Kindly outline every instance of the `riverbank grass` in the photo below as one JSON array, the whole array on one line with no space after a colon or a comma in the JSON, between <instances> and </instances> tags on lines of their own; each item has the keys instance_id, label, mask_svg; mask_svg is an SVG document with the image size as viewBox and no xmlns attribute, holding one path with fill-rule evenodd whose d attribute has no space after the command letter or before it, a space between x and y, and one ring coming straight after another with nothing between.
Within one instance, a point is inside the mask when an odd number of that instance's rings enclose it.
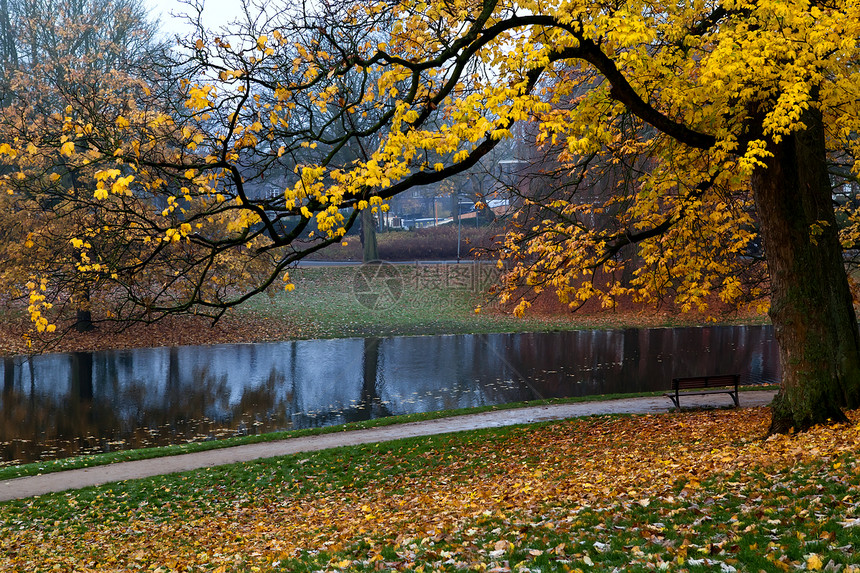
<instances>
[{"instance_id":1,"label":"riverbank grass","mask_svg":"<svg viewBox=\"0 0 860 573\"><path fill-rule=\"evenodd\" d=\"M710 317L695 313L680 313L667 306L659 308L627 305L623 308L603 309L596 305L573 312L557 302L552 293L547 293L525 317L517 318L510 314L510 308L501 308L496 297L489 293L497 278L498 271L492 263L469 263L308 266L290 270L290 281L297 287L289 292L274 288L269 295L262 294L231 310L215 325L199 316L176 316L151 324L135 324L119 329L108 323L86 333L76 333L69 322L60 322L59 337L41 340L31 331L26 308L19 305L0 306L0 355L28 354L34 350L56 352L89 351L139 347L261 342L304 339L379 336L567 331L572 330L696 326L718 320L720 324L761 324L767 322L767 316L748 313L720 314ZM103 317L108 310L94 300L94 317Z\"/></svg>"},{"instance_id":2,"label":"riverbank grass","mask_svg":"<svg viewBox=\"0 0 860 573\"><path fill-rule=\"evenodd\" d=\"M752 408L638 416L603 416L540 425L487 430L338 449L117 484L0 505L0 571L110 570L254 572L267 571L690 571L860 571L860 462L860 415L850 412L851 423L765 439L768 410Z\"/></svg>"},{"instance_id":3,"label":"riverbank grass","mask_svg":"<svg viewBox=\"0 0 860 573\"><path fill-rule=\"evenodd\" d=\"M444 334L479 334L505 332L537 332L602 328L697 326L705 322L706 317L693 313L688 314L659 312L652 308L571 313L559 305L553 305L554 312L531 312L520 318L500 310L497 298L487 293L498 279L498 271L492 263L396 264L317 267L302 267L289 271L296 288L290 292L276 293L269 297L257 296L236 312L248 312L271 321L285 321L295 325L295 337L312 338ZM720 318L722 324L760 324L768 319L763 315L729 315Z\"/></svg>"},{"instance_id":4,"label":"riverbank grass","mask_svg":"<svg viewBox=\"0 0 860 573\"><path fill-rule=\"evenodd\" d=\"M276 293L269 297L258 296L236 311L239 315L246 312L274 321L287 321L294 324L297 338L322 338L446 334L472 334L564 330L587 325L588 321L572 321L569 316L532 316L521 319L495 311L495 300L486 293L497 278L497 271L492 264L384 264L378 265L359 265L320 267L302 267L290 271L290 277L296 288L290 292Z\"/></svg>"}]
</instances>

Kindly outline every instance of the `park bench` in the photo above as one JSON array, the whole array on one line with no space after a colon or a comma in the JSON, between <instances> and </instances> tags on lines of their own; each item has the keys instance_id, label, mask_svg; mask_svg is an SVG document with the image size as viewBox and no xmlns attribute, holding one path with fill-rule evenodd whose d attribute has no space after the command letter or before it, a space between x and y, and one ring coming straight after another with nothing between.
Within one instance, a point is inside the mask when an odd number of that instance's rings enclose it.
<instances>
[{"instance_id":1,"label":"park bench","mask_svg":"<svg viewBox=\"0 0 860 573\"><path fill-rule=\"evenodd\" d=\"M688 396L726 393L730 395L733 400L736 407L739 407L738 390L740 376L737 373L732 375L703 376L680 378L673 378L672 383L672 393L667 393L664 395L672 400L676 408L680 408L679 400L680 396ZM701 391L691 392L686 390L701 389L702 388L706 389ZM681 393L682 389L686 392Z\"/></svg>"}]
</instances>

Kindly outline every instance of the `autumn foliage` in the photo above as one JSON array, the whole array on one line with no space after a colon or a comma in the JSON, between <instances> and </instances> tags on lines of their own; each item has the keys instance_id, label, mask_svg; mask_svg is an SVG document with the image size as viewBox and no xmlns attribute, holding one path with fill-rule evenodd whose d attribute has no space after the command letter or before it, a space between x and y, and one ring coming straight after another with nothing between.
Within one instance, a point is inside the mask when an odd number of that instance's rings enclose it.
<instances>
[{"instance_id":1,"label":"autumn foliage","mask_svg":"<svg viewBox=\"0 0 860 573\"><path fill-rule=\"evenodd\" d=\"M852 414L852 422L795 435L763 438L769 420L766 409L743 409L650 416L586 418L543 426L471 433L352 448L110 486L13 503L0 508L0 567L7 571L65 570L256 571L422 570L565 571L587 570L750 571L832 570L857 571L858 506L860 427Z\"/></svg>"},{"instance_id":2,"label":"autumn foliage","mask_svg":"<svg viewBox=\"0 0 860 573\"><path fill-rule=\"evenodd\" d=\"M549 188L522 192L522 205L537 210L504 240L508 293L522 286L555 291L572 308L591 298L609 307L619 295L647 302L668 296L681 308L707 312L711 300L742 306L769 294L785 375L771 431L784 432L844 418L842 411L860 406L860 338L842 250L856 245L855 200L848 191L837 220L833 191L857 183L860 75L857 65L858 5L845 1L624 2L459 0L449 1L286 3L247 14L231 28L214 32L199 26L175 49L134 68L96 75L78 68L70 83L49 76L51 112L23 97L5 109L0 134L4 215L15 219L9 252L17 262L8 290L27 299L36 330L48 331L56 308L74 308L86 323L92 297L113 303L108 320L152 320L177 311L219 318L228 309L276 285L292 289L289 265L318 250L339 243L363 211L385 212L393 196L467 172L525 125L561 177ZM760 238L768 268L757 265Z\"/></svg>"}]
</instances>

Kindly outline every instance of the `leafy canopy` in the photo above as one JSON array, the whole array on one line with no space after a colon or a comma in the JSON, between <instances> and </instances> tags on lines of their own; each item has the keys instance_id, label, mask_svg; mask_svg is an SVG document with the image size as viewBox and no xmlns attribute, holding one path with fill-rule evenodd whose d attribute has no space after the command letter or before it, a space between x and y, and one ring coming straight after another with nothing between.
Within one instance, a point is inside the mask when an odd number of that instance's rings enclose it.
<instances>
[{"instance_id":1,"label":"leafy canopy","mask_svg":"<svg viewBox=\"0 0 860 573\"><path fill-rule=\"evenodd\" d=\"M72 270L124 295L126 317L191 310L215 315L271 285L299 257L340 240L362 209L386 210L386 200L413 186L437 182L471 168L519 123L528 123L536 144L549 151L557 168L569 172L574 192L543 195L539 217L525 220L505 241L514 264L509 283L556 289L571 305L598 295L608 306L620 293L646 300L670 292L684 308L705 308L712 292L731 304L762 293L741 281L756 223L749 191L750 175L770 153L767 146L802 128L806 110L820 111L827 127L827 146L841 181L856 180L860 87L857 66L860 8L856 2L758 1L694 2L564 0L559 2L478 0L406 1L319 4L314 11L298 3L261 12L216 35L200 28L146 86L135 95L108 88L86 102L67 94L67 112L35 123L7 118L0 154L8 166L1 185L17 201L51 197L57 213L86 213L86 219L55 231L72 253ZM635 244L640 262L622 282L623 258ZM610 169L624 175L598 189L594 184ZM855 222L844 230L844 243L852 245L859 233Z\"/></svg>"}]
</instances>

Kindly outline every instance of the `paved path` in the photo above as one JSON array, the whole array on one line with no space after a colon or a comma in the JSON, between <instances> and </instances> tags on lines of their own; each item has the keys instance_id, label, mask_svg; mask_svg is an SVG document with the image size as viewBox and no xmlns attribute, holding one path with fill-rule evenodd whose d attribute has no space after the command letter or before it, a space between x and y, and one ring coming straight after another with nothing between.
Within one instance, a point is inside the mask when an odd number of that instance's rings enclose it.
<instances>
[{"instance_id":1,"label":"paved path","mask_svg":"<svg viewBox=\"0 0 860 573\"><path fill-rule=\"evenodd\" d=\"M382 442L405 438L604 414L639 414L668 412L672 404L666 397L643 397L603 401L528 407L479 413L419 422L282 440L151 459L118 463L108 465L20 478L0 482L0 501L5 501L120 481L154 476L304 452L315 451L343 446ZM684 407L723 406L732 404L726 395L687 397L683 402ZM741 407L769 405L775 391L748 391L740 393Z\"/></svg>"}]
</instances>

